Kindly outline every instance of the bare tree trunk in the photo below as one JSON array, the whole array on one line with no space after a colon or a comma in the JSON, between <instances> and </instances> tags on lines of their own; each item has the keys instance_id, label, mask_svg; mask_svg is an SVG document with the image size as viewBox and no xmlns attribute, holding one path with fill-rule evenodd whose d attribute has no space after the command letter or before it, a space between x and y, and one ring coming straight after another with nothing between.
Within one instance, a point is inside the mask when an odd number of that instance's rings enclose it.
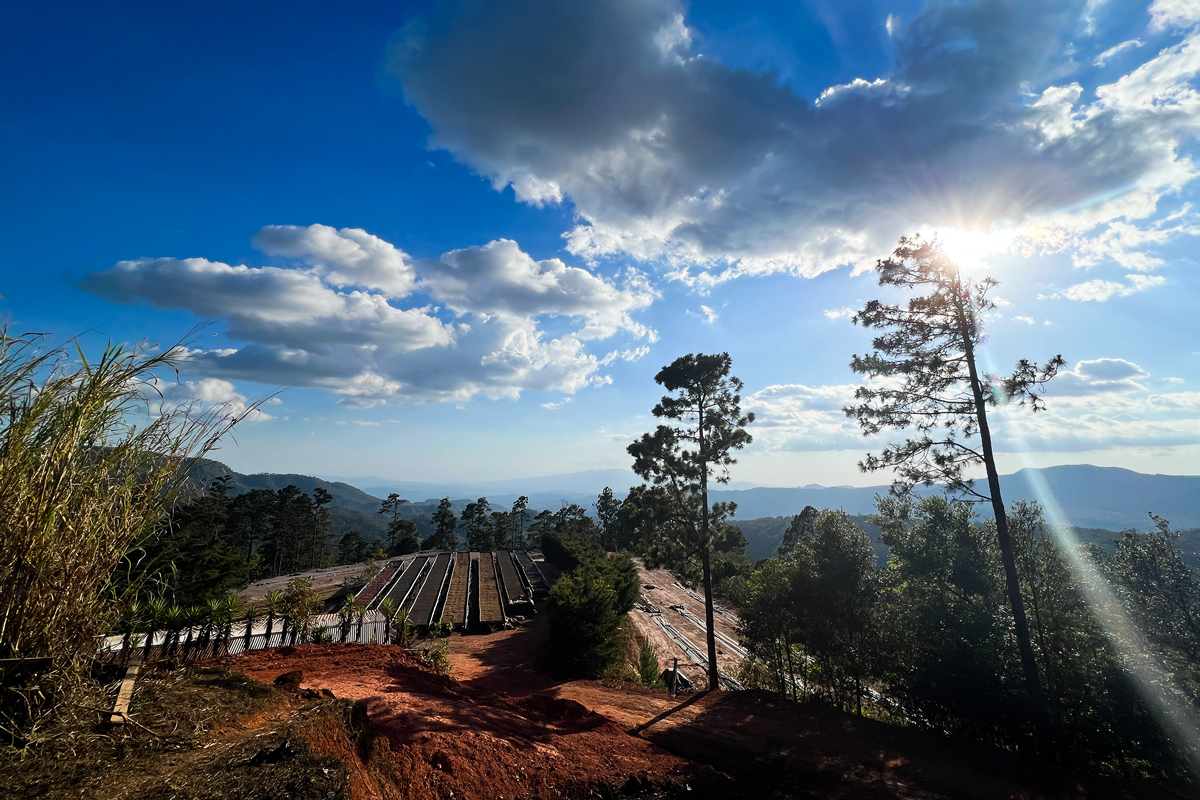
<instances>
[{"instance_id":1,"label":"bare tree trunk","mask_svg":"<svg viewBox=\"0 0 1200 800\"><path fill-rule=\"evenodd\" d=\"M785 632L784 638L787 668L788 681L792 696L793 702L797 702L796 690L793 661L792 650L790 638Z\"/></svg>"},{"instance_id":2,"label":"bare tree trunk","mask_svg":"<svg viewBox=\"0 0 1200 800\"><path fill-rule=\"evenodd\" d=\"M714 614L712 595L711 562L711 544L709 525L709 506L707 488L708 467L704 433L704 404L702 400L699 407L698 420L698 429L699 447L702 459L700 480L702 500L702 547L703 585L705 605L706 637L708 660L708 675L709 691L714 691L720 688L715 639Z\"/></svg>"},{"instance_id":3,"label":"bare tree trunk","mask_svg":"<svg viewBox=\"0 0 1200 800\"><path fill-rule=\"evenodd\" d=\"M1006 510L1003 502L998 472L995 463L982 386L977 369L971 331L967 326L971 324L959 307L965 358L967 363L991 501L1005 576L1008 597L1014 620L1014 626L1027 690L1037 731L1039 746L1045 756L1050 754L1051 743L1047 725L1046 706L1031 640L1030 631L1022 597L1012 541L1008 529Z\"/></svg>"},{"instance_id":4,"label":"bare tree trunk","mask_svg":"<svg viewBox=\"0 0 1200 800\"><path fill-rule=\"evenodd\" d=\"M712 588L710 558L710 547L706 544L703 551L703 575L706 623L707 628L706 635L708 658L708 679L710 691L720 688L718 667L716 657L716 651L714 621L714 609L712 597ZM705 506L707 511L707 502Z\"/></svg>"}]
</instances>

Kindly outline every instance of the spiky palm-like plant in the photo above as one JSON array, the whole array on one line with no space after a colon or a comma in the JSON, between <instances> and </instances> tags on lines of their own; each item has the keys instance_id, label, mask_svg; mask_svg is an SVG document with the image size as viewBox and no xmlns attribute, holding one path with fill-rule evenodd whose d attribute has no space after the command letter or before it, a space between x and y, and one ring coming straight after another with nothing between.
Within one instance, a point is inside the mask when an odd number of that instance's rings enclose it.
<instances>
[{"instance_id":1,"label":"spiky palm-like plant","mask_svg":"<svg viewBox=\"0 0 1200 800\"><path fill-rule=\"evenodd\" d=\"M166 611L164 622L167 633L163 647L163 655L174 655L178 653L180 633L186 622L186 612L179 605L173 604Z\"/></svg>"},{"instance_id":2,"label":"spiky palm-like plant","mask_svg":"<svg viewBox=\"0 0 1200 800\"><path fill-rule=\"evenodd\" d=\"M385 630L384 643L391 644L391 635L392 623L397 611L395 603L389 598L385 598L380 604L377 610L384 617L385 623Z\"/></svg>"},{"instance_id":3,"label":"spiky palm-like plant","mask_svg":"<svg viewBox=\"0 0 1200 800\"><path fill-rule=\"evenodd\" d=\"M280 609L282 598L282 592L278 590L271 590L266 595L262 604L267 613L266 626L266 635L264 647L270 647L273 630L273 625Z\"/></svg>"},{"instance_id":4,"label":"spiky palm-like plant","mask_svg":"<svg viewBox=\"0 0 1200 800\"><path fill-rule=\"evenodd\" d=\"M353 594L348 594L342 607L338 612L340 623L340 641L345 644L348 639L352 624L356 601L356 596Z\"/></svg>"},{"instance_id":5,"label":"spiky palm-like plant","mask_svg":"<svg viewBox=\"0 0 1200 800\"><path fill-rule=\"evenodd\" d=\"M169 606L163 598L154 598L146 605L146 612L143 618L143 624L146 630L143 659L148 660L151 654L155 633L165 625Z\"/></svg>"},{"instance_id":6,"label":"spiky palm-like plant","mask_svg":"<svg viewBox=\"0 0 1200 800\"><path fill-rule=\"evenodd\" d=\"M202 607L195 605L191 605L185 611L186 623L188 630L186 640L184 644L183 653L185 659L191 653L195 632L195 628L200 625L204 617L204 611Z\"/></svg>"},{"instance_id":7,"label":"spiky palm-like plant","mask_svg":"<svg viewBox=\"0 0 1200 800\"><path fill-rule=\"evenodd\" d=\"M243 616L244 624L245 622L243 651L249 651L251 648L252 633L254 625L259 615L259 607L253 604L247 604Z\"/></svg>"},{"instance_id":8,"label":"spiky palm-like plant","mask_svg":"<svg viewBox=\"0 0 1200 800\"><path fill-rule=\"evenodd\" d=\"M222 606L220 617L220 650L227 655L232 632L233 621L241 616L245 608L245 602L232 591L219 600Z\"/></svg>"},{"instance_id":9,"label":"spiky palm-like plant","mask_svg":"<svg viewBox=\"0 0 1200 800\"><path fill-rule=\"evenodd\" d=\"M201 654L203 654L210 643L214 641L220 629L224 611L224 605L222 601L214 598L208 600L200 606L202 625L200 644Z\"/></svg>"},{"instance_id":10,"label":"spiky palm-like plant","mask_svg":"<svg viewBox=\"0 0 1200 800\"><path fill-rule=\"evenodd\" d=\"M145 606L135 598L127 605L122 613L118 629L123 635L121 653L121 661L125 662L131 647L131 638L137 630L141 620L145 613Z\"/></svg>"}]
</instances>

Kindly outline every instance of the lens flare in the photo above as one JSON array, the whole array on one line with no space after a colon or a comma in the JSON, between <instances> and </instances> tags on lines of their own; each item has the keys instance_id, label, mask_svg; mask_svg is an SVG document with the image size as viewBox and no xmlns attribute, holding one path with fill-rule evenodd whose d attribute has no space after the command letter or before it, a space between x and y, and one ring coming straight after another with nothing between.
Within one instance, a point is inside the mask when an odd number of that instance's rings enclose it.
<instances>
[{"instance_id":1,"label":"lens flare","mask_svg":"<svg viewBox=\"0 0 1200 800\"><path fill-rule=\"evenodd\" d=\"M1200 714L1178 687L1165 667L1155 659L1143 634L1114 595L1110 585L1081 547L1062 508L1040 472L1034 465L1031 450L1019 432L1010 426L1008 431L1035 497L1042 507L1050 532L1082 590L1091 612L1119 658L1120 663L1162 729L1186 758L1193 775L1200 777ZM985 343L980 349L986 370L993 376L998 374Z\"/></svg>"}]
</instances>

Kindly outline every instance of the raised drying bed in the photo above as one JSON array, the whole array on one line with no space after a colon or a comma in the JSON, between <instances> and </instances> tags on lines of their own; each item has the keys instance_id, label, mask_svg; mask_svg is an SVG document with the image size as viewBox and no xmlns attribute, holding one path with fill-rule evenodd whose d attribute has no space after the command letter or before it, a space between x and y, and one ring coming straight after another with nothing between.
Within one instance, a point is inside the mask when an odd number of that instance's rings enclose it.
<instances>
[{"instance_id":1,"label":"raised drying bed","mask_svg":"<svg viewBox=\"0 0 1200 800\"><path fill-rule=\"evenodd\" d=\"M499 625L505 621L505 617L501 602L495 571L493 555L489 552L482 552L477 555L478 577L478 595L479 623L483 625Z\"/></svg>"},{"instance_id":2,"label":"raised drying bed","mask_svg":"<svg viewBox=\"0 0 1200 800\"><path fill-rule=\"evenodd\" d=\"M451 564L451 553L445 552L437 556L416 597L409 617L412 623L419 627L428 627L431 623L436 608L445 588L445 580Z\"/></svg>"},{"instance_id":3,"label":"raised drying bed","mask_svg":"<svg viewBox=\"0 0 1200 800\"><path fill-rule=\"evenodd\" d=\"M403 574L396 580L386 596L397 609L404 608L415 583L428 559L424 557L417 557L408 563Z\"/></svg>"},{"instance_id":4,"label":"raised drying bed","mask_svg":"<svg viewBox=\"0 0 1200 800\"><path fill-rule=\"evenodd\" d=\"M467 601L470 573L470 554L465 552L454 553L454 564L448 588L441 618L441 623L460 627L466 623L467 613Z\"/></svg>"},{"instance_id":5,"label":"raised drying bed","mask_svg":"<svg viewBox=\"0 0 1200 800\"><path fill-rule=\"evenodd\" d=\"M523 551L514 554L514 558L526 577L534 598L543 597L549 593L550 589L549 583L528 552Z\"/></svg>"},{"instance_id":6,"label":"raised drying bed","mask_svg":"<svg viewBox=\"0 0 1200 800\"><path fill-rule=\"evenodd\" d=\"M533 606L525 592L525 588L521 581L510 551L499 551L494 554L499 568L505 602L505 612L512 617L518 615L527 616L532 613Z\"/></svg>"},{"instance_id":7,"label":"raised drying bed","mask_svg":"<svg viewBox=\"0 0 1200 800\"><path fill-rule=\"evenodd\" d=\"M355 596L355 609L365 609L391 579L399 567L398 563L389 563Z\"/></svg>"}]
</instances>

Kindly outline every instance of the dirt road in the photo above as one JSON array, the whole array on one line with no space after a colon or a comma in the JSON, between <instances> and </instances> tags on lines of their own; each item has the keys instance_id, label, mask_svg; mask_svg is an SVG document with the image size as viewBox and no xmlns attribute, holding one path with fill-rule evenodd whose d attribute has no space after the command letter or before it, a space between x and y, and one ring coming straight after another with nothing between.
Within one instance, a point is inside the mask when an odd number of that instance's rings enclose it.
<instances>
[{"instance_id":1,"label":"dirt road","mask_svg":"<svg viewBox=\"0 0 1200 800\"><path fill-rule=\"evenodd\" d=\"M704 622L705 612L704 603L679 585L677 579L665 569L647 570L641 558L635 558L643 597L655 607L661 610L661 618L703 654L707 652ZM696 687L707 686L707 679L703 667L685 649L675 642L653 618L657 615L634 609L629 616L641 636L649 639L662 668L670 666L675 658L679 658L679 668ZM715 617L715 630L727 641L718 640L718 667L725 674L736 676L741 657L729 644L738 642L737 625L729 616L717 613ZM682 608L685 613L680 613L677 608Z\"/></svg>"}]
</instances>

